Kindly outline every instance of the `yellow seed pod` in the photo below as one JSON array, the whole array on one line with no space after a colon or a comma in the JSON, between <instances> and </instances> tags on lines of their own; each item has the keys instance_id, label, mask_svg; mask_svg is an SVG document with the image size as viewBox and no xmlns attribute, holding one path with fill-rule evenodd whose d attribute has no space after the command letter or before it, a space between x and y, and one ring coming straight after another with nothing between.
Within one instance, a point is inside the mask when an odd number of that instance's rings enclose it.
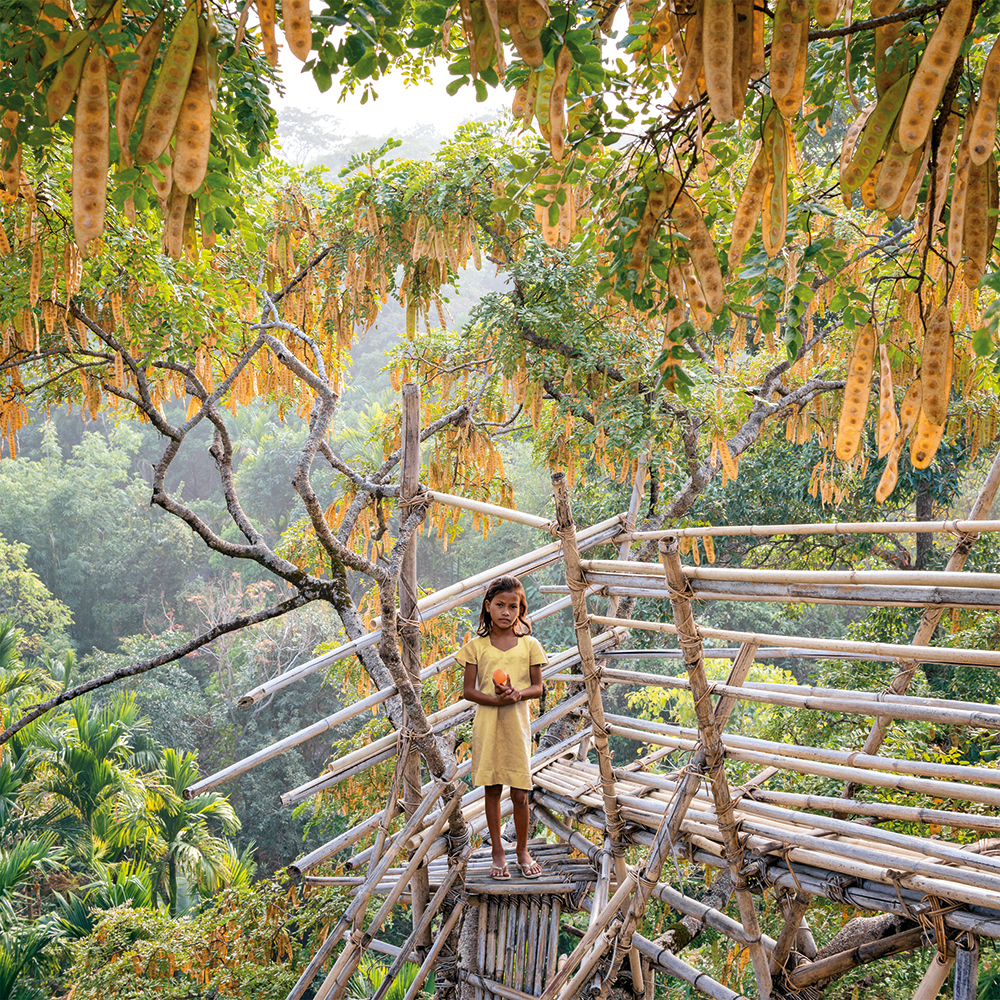
<instances>
[{"instance_id":1,"label":"yellow seed pod","mask_svg":"<svg viewBox=\"0 0 1000 1000\"><path fill-rule=\"evenodd\" d=\"M714 563L716 559L714 540L711 535L706 535L701 537L704 545L707 559L709 563Z\"/></svg>"},{"instance_id":2,"label":"yellow seed pod","mask_svg":"<svg viewBox=\"0 0 1000 1000\"><path fill-rule=\"evenodd\" d=\"M911 181L904 191L898 214L904 219L908 221L912 219L915 213L918 199L922 188L923 181L929 165L931 149L931 142L929 139L925 146L923 156Z\"/></svg>"},{"instance_id":3,"label":"yellow seed pod","mask_svg":"<svg viewBox=\"0 0 1000 1000\"><path fill-rule=\"evenodd\" d=\"M304 62L307 58L312 47L311 13L309 0L283 0L283 23L285 38L290 50L299 60Z\"/></svg>"},{"instance_id":4,"label":"yellow seed pod","mask_svg":"<svg viewBox=\"0 0 1000 1000\"><path fill-rule=\"evenodd\" d=\"M932 228L937 225L947 199L949 178L962 119L958 112L957 107L954 103L946 120L936 152L936 170L933 178L934 194L934 204L928 208L932 218Z\"/></svg>"},{"instance_id":5,"label":"yellow seed pod","mask_svg":"<svg viewBox=\"0 0 1000 1000\"><path fill-rule=\"evenodd\" d=\"M912 162L915 158L919 159L919 154L905 152L899 144L896 138L892 137L884 154L877 182L874 189L876 207L885 212L900 199Z\"/></svg>"},{"instance_id":6,"label":"yellow seed pod","mask_svg":"<svg viewBox=\"0 0 1000 1000\"><path fill-rule=\"evenodd\" d=\"M753 161L736 210L731 228L731 242L728 256L730 271L739 264L746 245L755 229L762 210L769 173L769 164L762 148Z\"/></svg>"},{"instance_id":7,"label":"yellow seed pod","mask_svg":"<svg viewBox=\"0 0 1000 1000\"><path fill-rule=\"evenodd\" d=\"M176 125L175 146L173 161L173 183L182 193L193 194L202 184L207 172L211 135L212 114L209 96L207 68L207 46L202 42L198 47Z\"/></svg>"},{"instance_id":8,"label":"yellow seed pod","mask_svg":"<svg viewBox=\"0 0 1000 1000\"><path fill-rule=\"evenodd\" d=\"M163 233L163 252L177 261L183 256L184 240L184 233L189 195L179 190L175 185L171 191L168 201Z\"/></svg>"},{"instance_id":9,"label":"yellow seed pod","mask_svg":"<svg viewBox=\"0 0 1000 1000\"><path fill-rule=\"evenodd\" d=\"M85 256L92 241L99 238L103 232L109 162L110 120L106 58L102 49L95 47L86 60L77 105L73 145L72 192L74 234L77 245Z\"/></svg>"},{"instance_id":10,"label":"yellow seed pod","mask_svg":"<svg viewBox=\"0 0 1000 1000\"><path fill-rule=\"evenodd\" d=\"M800 25L799 46L790 87L781 97L774 100L783 118L790 119L798 115L802 108L808 63L808 39L809 17Z\"/></svg>"},{"instance_id":11,"label":"yellow seed pod","mask_svg":"<svg viewBox=\"0 0 1000 1000\"><path fill-rule=\"evenodd\" d=\"M994 43L989 53L983 73L978 101L970 132L970 154L974 165L982 165L992 156L996 139L998 103L1000 99L1000 37Z\"/></svg>"},{"instance_id":12,"label":"yellow seed pod","mask_svg":"<svg viewBox=\"0 0 1000 1000\"><path fill-rule=\"evenodd\" d=\"M159 73L156 79L144 123L143 132L135 153L135 162L143 164L158 160L166 149L173 134L192 69L199 41L199 29L196 5L192 4L180 21L163 58Z\"/></svg>"},{"instance_id":13,"label":"yellow seed pod","mask_svg":"<svg viewBox=\"0 0 1000 1000\"><path fill-rule=\"evenodd\" d=\"M540 68L544 61L544 52L541 41L537 38L527 39L516 22L509 26L509 31L512 43L520 58L530 67L536 70Z\"/></svg>"},{"instance_id":14,"label":"yellow seed pod","mask_svg":"<svg viewBox=\"0 0 1000 1000\"><path fill-rule=\"evenodd\" d=\"M542 0L518 0L517 9L517 20L521 33L529 40L538 38L543 28L549 19L550 15L547 3Z\"/></svg>"},{"instance_id":15,"label":"yellow seed pod","mask_svg":"<svg viewBox=\"0 0 1000 1000\"><path fill-rule=\"evenodd\" d=\"M786 239L788 202L788 164L785 119L773 108L764 123L762 130L762 149L768 160L769 170L762 215L762 236L764 248L769 257L774 257L783 247Z\"/></svg>"},{"instance_id":16,"label":"yellow seed pod","mask_svg":"<svg viewBox=\"0 0 1000 1000\"><path fill-rule=\"evenodd\" d=\"M275 35L276 11L275 0L256 0L256 4L261 33L261 39L265 55L271 67L276 67L279 61L277 45Z\"/></svg>"},{"instance_id":17,"label":"yellow seed pod","mask_svg":"<svg viewBox=\"0 0 1000 1000\"><path fill-rule=\"evenodd\" d=\"M881 169L881 159L874 167L872 171L863 181L860 188L860 192L862 203L867 210L871 211L875 211L877 207L875 196L875 189Z\"/></svg>"},{"instance_id":18,"label":"yellow seed pod","mask_svg":"<svg viewBox=\"0 0 1000 1000\"><path fill-rule=\"evenodd\" d=\"M777 0L774 9L769 71L769 79L771 94L775 101L787 94L793 83L805 23L805 19L799 16L798 0Z\"/></svg>"},{"instance_id":19,"label":"yellow seed pod","mask_svg":"<svg viewBox=\"0 0 1000 1000\"><path fill-rule=\"evenodd\" d=\"M921 361L922 409L931 424L937 425L945 422L950 394L950 381L947 377L950 370L952 325L949 310L946 303L942 303L931 314L926 323Z\"/></svg>"},{"instance_id":20,"label":"yellow seed pod","mask_svg":"<svg viewBox=\"0 0 1000 1000\"><path fill-rule=\"evenodd\" d=\"M135 59L128 67L123 75L118 94L115 117L115 127L123 158L127 165L131 165L130 138L138 112L141 98L147 83L162 40L163 30L163 16L161 12L154 20L144 35L135 51Z\"/></svg>"},{"instance_id":21,"label":"yellow seed pod","mask_svg":"<svg viewBox=\"0 0 1000 1000\"><path fill-rule=\"evenodd\" d=\"M835 451L838 460L849 461L854 457L859 446L870 394L874 358L875 336L873 323L869 322L862 329L856 338L851 357L838 429Z\"/></svg>"},{"instance_id":22,"label":"yellow seed pod","mask_svg":"<svg viewBox=\"0 0 1000 1000\"><path fill-rule=\"evenodd\" d=\"M904 23L900 21L878 26L874 30L874 60L876 92L880 98L899 78L905 67L905 62L897 58L893 60L895 64L891 70L887 69L886 52L895 42ZM871 18L880 18L894 13L900 0L871 0Z\"/></svg>"},{"instance_id":23,"label":"yellow seed pod","mask_svg":"<svg viewBox=\"0 0 1000 1000\"><path fill-rule=\"evenodd\" d=\"M664 177L664 194L671 208L670 215L678 230L688 240L687 249L705 296L707 310L715 315L721 312L725 302L723 281L718 256L701 211L692 198L682 188L679 180L667 172Z\"/></svg>"},{"instance_id":24,"label":"yellow seed pod","mask_svg":"<svg viewBox=\"0 0 1000 1000\"><path fill-rule=\"evenodd\" d=\"M938 423L933 422L926 406L927 394L925 387L924 394L924 402L917 420L916 428L911 446L911 463L914 468L921 469L927 468L933 459L940 444L945 427L945 420ZM954 350L954 336L949 336L947 347L948 359L945 380L950 387Z\"/></svg>"},{"instance_id":25,"label":"yellow seed pod","mask_svg":"<svg viewBox=\"0 0 1000 1000\"><path fill-rule=\"evenodd\" d=\"M706 87L713 115L719 122L730 122L734 120L733 91L734 29L734 0L704 0L702 8L703 60Z\"/></svg>"},{"instance_id":26,"label":"yellow seed pod","mask_svg":"<svg viewBox=\"0 0 1000 1000\"><path fill-rule=\"evenodd\" d=\"M856 190L872 172L876 162L891 137L900 107L907 93L908 80L904 77L891 87L879 100L869 116L855 150L848 165L841 174L841 186L847 190ZM901 142L905 152L907 147Z\"/></svg>"},{"instance_id":27,"label":"yellow seed pod","mask_svg":"<svg viewBox=\"0 0 1000 1000\"><path fill-rule=\"evenodd\" d=\"M852 202L850 192L844 187L845 173L851 161L859 139L863 132L868 119L876 107L876 103L872 102L863 109L848 128L842 143L839 165L839 173L840 181L844 194L844 201L847 207L850 207Z\"/></svg>"},{"instance_id":28,"label":"yellow seed pod","mask_svg":"<svg viewBox=\"0 0 1000 1000\"><path fill-rule=\"evenodd\" d=\"M890 450L886 466L876 490L876 501L881 504L894 490L898 480L898 462L907 439L915 426L920 409L922 390L920 379L916 378L908 387L900 407L900 430Z\"/></svg>"},{"instance_id":29,"label":"yellow seed pod","mask_svg":"<svg viewBox=\"0 0 1000 1000\"><path fill-rule=\"evenodd\" d=\"M971 0L950 0L925 49L911 83L900 113L898 130L899 140L903 149L912 152L922 146L931 127L946 84L961 50L972 10Z\"/></svg>"},{"instance_id":30,"label":"yellow seed pod","mask_svg":"<svg viewBox=\"0 0 1000 1000\"><path fill-rule=\"evenodd\" d=\"M685 31L686 54L683 63L682 71L676 85L670 107L679 108L686 106L692 95L697 89L703 66L703 42L702 17L699 9L691 19Z\"/></svg>"},{"instance_id":31,"label":"yellow seed pod","mask_svg":"<svg viewBox=\"0 0 1000 1000\"><path fill-rule=\"evenodd\" d=\"M549 142L551 155L557 162L562 160L564 154L566 125L566 88L570 72L573 66L573 60L568 46L563 45L558 53L549 104Z\"/></svg>"},{"instance_id":32,"label":"yellow seed pod","mask_svg":"<svg viewBox=\"0 0 1000 1000\"><path fill-rule=\"evenodd\" d=\"M985 272L988 256L988 244L990 199L987 163L977 165L973 163L970 167L966 197L963 244L966 261L964 276L965 283L970 288L975 288Z\"/></svg>"},{"instance_id":33,"label":"yellow seed pod","mask_svg":"<svg viewBox=\"0 0 1000 1000\"><path fill-rule=\"evenodd\" d=\"M43 262L42 247L41 241L37 237L32 249L32 258L29 281L29 301L32 307L36 305L38 301Z\"/></svg>"},{"instance_id":34,"label":"yellow seed pod","mask_svg":"<svg viewBox=\"0 0 1000 1000\"><path fill-rule=\"evenodd\" d=\"M765 29L766 25L765 14L762 8L754 3L753 8L752 40L750 78L756 81L762 79L767 71L765 59Z\"/></svg>"},{"instance_id":35,"label":"yellow seed pod","mask_svg":"<svg viewBox=\"0 0 1000 1000\"><path fill-rule=\"evenodd\" d=\"M969 146L969 131L967 118L967 127L959 148L949 207L950 211L948 234L948 262L956 267L961 261L965 227L966 202L967 198L971 165L971 158Z\"/></svg>"},{"instance_id":36,"label":"yellow seed pod","mask_svg":"<svg viewBox=\"0 0 1000 1000\"><path fill-rule=\"evenodd\" d=\"M878 430L878 458L884 457L889 451L900 429L899 420L896 409L891 365L886 344L879 343L880 369L880 384Z\"/></svg>"},{"instance_id":37,"label":"yellow seed pod","mask_svg":"<svg viewBox=\"0 0 1000 1000\"><path fill-rule=\"evenodd\" d=\"M46 93L46 105L49 123L54 124L66 114L78 90L85 62L91 48L86 39L79 42L74 50L65 57Z\"/></svg>"}]
</instances>

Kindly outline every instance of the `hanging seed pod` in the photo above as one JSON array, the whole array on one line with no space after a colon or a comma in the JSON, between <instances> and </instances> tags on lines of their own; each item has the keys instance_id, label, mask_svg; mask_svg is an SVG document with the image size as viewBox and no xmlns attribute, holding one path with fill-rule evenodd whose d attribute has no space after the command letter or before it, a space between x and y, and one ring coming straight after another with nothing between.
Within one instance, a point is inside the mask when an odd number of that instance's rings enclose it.
<instances>
[{"instance_id":1,"label":"hanging seed pod","mask_svg":"<svg viewBox=\"0 0 1000 1000\"><path fill-rule=\"evenodd\" d=\"M971 157L969 147L969 119L967 119L967 126L958 153L949 207L950 211L948 234L948 262L956 267L961 261L965 227L966 203L971 165Z\"/></svg>"},{"instance_id":2,"label":"hanging seed pod","mask_svg":"<svg viewBox=\"0 0 1000 1000\"><path fill-rule=\"evenodd\" d=\"M787 225L788 189L788 170L786 136L784 118L773 108L765 121L762 131L762 147L770 166L770 180L763 208L762 233L764 248L769 257L774 257L785 244Z\"/></svg>"},{"instance_id":3,"label":"hanging seed pod","mask_svg":"<svg viewBox=\"0 0 1000 1000\"><path fill-rule=\"evenodd\" d=\"M848 129L842 143L839 165L839 173L840 183L843 190L843 198L846 206L851 207L852 200L851 195L844 187L845 173L849 166L859 139L862 134L869 117L876 107L876 103L872 102L863 109Z\"/></svg>"},{"instance_id":4,"label":"hanging seed pod","mask_svg":"<svg viewBox=\"0 0 1000 1000\"><path fill-rule=\"evenodd\" d=\"M854 457L859 446L870 395L874 356L875 338L873 323L869 322L862 329L856 338L851 357L836 441L835 453L839 460L848 461Z\"/></svg>"},{"instance_id":5,"label":"hanging seed pod","mask_svg":"<svg viewBox=\"0 0 1000 1000\"><path fill-rule=\"evenodd\" d=\"M547 3L540 0L518 0L517 11L518 26L523 35L529 40L538 38L542 30L549 19L550 15Z\"/></svg>"},{"instance_id":6,"label":"hanging seed pod","mask_svg":"<svg viewBox=\"0 0 1000 1000\"><path fill-rule=\"evenodd\" d=\"M884 155L878 179L874 189L876 206L879 210L886 211L897 202L905 191L904 185L910 172L911 165L915 159L919 160L919 154L904 152L897 139L893 136Z\"/></svg>"},{"instance_id":7,"label":"hanging seed pod","mask_svg":"<svg viewBox=\"0 0 1000 1000\"><path fill-rule=\"evenodd\" d=\"M963 247L966 258L964 277L965 283L970 289L975 288L985 272L988 256L989 211L990 205L988 171L987 164L971 164L969 171L965 207Z\"/></svg>"},{"instance_id":8,"label":"hanging seed pod","mask_svg":"<svg viewBox=\"0 0 1000 1000\"><path fill-rule=\"evenodd\" d=\"M741 119L744 111L745 97L750 81L753 50L753 0L734 0L733 8L734 24L734 41L732 71L732 98L735 118Z\"/></svg>"},{"instance_id":9,"label":"hanging seed pod","mask_svg":"<svg viewBox=\"0 0 1000 1000\"><path fill-rule=\"evenodd\" d=\"M788 93L793 83L805 20L799 13L798 6L799 0L777 0L774 10L769 70L769 80L772 96L776 101Z\"/></svg>"},{"instance_id":10,"label":"hanging seed pod","mask_svg":"<svg viewBox=\"0 0 1000 1000\"><path fill-rule=\"evenodd\" d=\"M36 306L38 301L43 262L42 247L41 241L37 239L37 237L32 249L32 258L29 279L29 302L32 307Z\"/></svg>"},{"instance_id":11,"label":"hanging seed pod","mask_svg":"<svg viewBox=\"0 0 1000 1000\"><path fill-rule=\"evenodd\" d=\"M992 257L998 222L1000 205L1000 192L998 188L997 165L994 157L990 157L986 162L987 172L988 209L986 252L987 265Z\"/></svg>"},{"instance_id":12,"label":"hanging seed pod","mask_svg":"<svg viewBox=\"0 0 1000 1000\"><path fill-rule=\"evenodd\" d=\"M874 71L877 96L881 97L900 77L905 67L905 62L896 57L891 70L887 68L887 51L895 43L904 22L895 22L878 26L874 30ZM871 0L871 18L880 18L896 12L899 0Z\"/></svg>"},{"instance_id":13,"label":"hanging seed pod","mask_svg":"<svg viewBox=\"0 0 1000 1000\"><path fill-rule=\"evenodd\" d=\"M523 128L529 128L534 116L534 107L537 95L537 91L539 76L538 71L532 70L527 81L525 99L525 105L523 115Z\"/></svg>"},{"instance_id":14,"label":"hanging seed pod","mask_svg":"<svg viewBox=\"0 0 1000 1000\"><path fill-rule=\"evenodd\" d=\"M702 9L703 39L703 57L706 86L712 112L718 122L729 122L735 120L733 104L734 13L733 0L704 0Z\"/></svg>"},{"instance_id":15,"label":"hanging seed pod","mask_svg":"<svg viewBox=\"0 0 1000 1000\"><path fill-rule=\"evenodd\" d=\"M785 94L775 100L776 105L784 118L789 119L796 117L799 113L802 107L806 77L808 66L808 35L809 21L808 16L801 26L798 52L793 72L791 85Z\"/></svg>"},{"instance_id":16,"label":"hanging seed pod","mask_svg":"<svg viewBox=\"0 0 1000 1000\"><path fill-rule=\"evenodd\" d=\"M135 153L135 163L143 164L158 160L166 148L174 132L198 47L199 31L196 7L192 5L181 19L164 56L152 93L144 124L143 132Z\"/></svg>"},{"instance_id":17,"label":"hanging seed pod","mask_svg":"<svg viewBox=\"0 0 1000 1000\"><path fill-rule=\"evenodd\" d=\"M765 60L765 14L762 8L754 3L753 10L751 63L750 75L752 80L759 81L767 74L767 66Z\"/></svg>"},{"instance_id":18,"label":"hanging seed pod","mask_svg":"<svg viewBox=\"0 0 1000 1000\"><path fill-rule=\"evenodd\" d=\"M931 142L929 139L925 146L924 153L917 170L911 182L905 191L898 215L908 221L912 219L915 213L918 199L922 188L923 181L929 165L931 148Z\"/></svg>"},{"instance_id":19,"label":"hanging seed pod","mask_svg":"<svg viewBox=\"0 0 1000 1000\"><path fill-rule=\"evenodd\" d=\"M275 34L276 12L275 0L256 0L256 5L260 27L263 50L269 64L273 67L277 67L279 59Z\"/></svg>"},{"instance_id":20,"label":"hanging seed pod","mask_svg":"<svg viewBox=\"0 0 1000 1000\"><path fill-rule=\"evenodd\" d=\"M110 120L106 59L102 50L96 47L86 59L77 105L73 144L72 192L74 232L75 241L83 254L87 255L89 244L103 234L109 162Z\"/></svg>"},{"instance_id":21,"label":"hanging seed pod","mask_svg":"<svg viewBox=\"0 0 1000 1000\"><path fill-rule=\"evenodd\" d=\"M970 148L973 165L982 165L992 156L996 139L998 103L1000 99L1000 37L994 43L989 53L983 73L978 101L970 132Z\"/></svg>"},{"instance_id":22,"label":"hanging seed pod","mask_svg":"<svg viewBox=\"0 0 1000 1000\"><path fill-rule=\"evenodd\" d=\"M890 450L885 469L876 490L876 499L878 503L883 503L894 490L898 480L898 462L906 441L916 424L921 402L922 390L920 379L916 378L908 387L900 407L900 430Z\"/></svg>"},{"instance_id":23,"label":"hanging seed pod","mask_svg":"<svg viewBox=\"0 0 1000 1000\"><path fill-rule=\"evenodd\" d=\"M949 178L956 144L958 140L961 119L954 103L946 120L936 152L936 170L933 178L934 190L934 204L927 207L932 219L932 228L938 225L947 196ZM928 201L931 196L930 189L928 195Z\"/></svg>"},{"instance_id":24,"label":"hanging seed pod","mask_svg":"<svg viewBox=\"0 0 1000 1000\"><path fill-rule=\"evenodd\" d=\"M312 47L311 13L309 0L283 0L283 23L285 38L290 50L299 60L304 62L307 58Z\"/></svg>"},{"instance_id":25,"label":"hanging seed pod","mask_svg":"<svg viewBox=\"0 0 1000 1000\"><path fill-rule=\"evenodd\" d=\"M819 26L825 29L830 28L840 15L844 5L844 0L816 0L814 7L814 15Z\"/></svg>"},{"instance_id":26,"label":"hanging seed pod","mask_svg":"<svg viewBox=\"0 0 1000 1000\"><path fill-rule=\"evenodd\" d=\"M926 323L921 361L922 409L930 422L935 425L943 424L946 419L950 394L950 379L946 379L951 358L950 346L952 331L951 319L947 303L942 303L931 314Z\"/></svg>"},{"instance_id":27,"label":"hanging seed pod","mask_svg":"<svg viewBox=\"0 0 1000 1000\"><path fill-rule=\"evenodd\" d=\"M563 44L557 57L549 105L549 143L551 155L556 162L561 161L564 155L566 126L566 88L570 72L573 66L573 60L568 47Z\"/></svg>"},{"instance_id":28,"label":"hanging seed pod","mask_svg":"<svg viewBox=\"0 0 1000 1000\"><path fill-rule=\"evenodd\" d=\"M945 427L945 420L934 422L927 408L927 390L925 385L923 397L924 402L917 420L916 428L911 446L911 463L915 469L926 469L932 461L940 444ZM950 387L953 372L954 336L949 334L946 345L947 359L945 378L946 385Z\"/></svg>"},{"instance_id":29,"label":"hanging seed pod","mask_svg":"<svg viewBox=\"0 0 1000 1000\"><path fill-rule=\"evenodd\" d=\"M699 81L703 66L703 31L701 14L699 10L691 19L685 33L685 40L687 49L682 71L671 100L671 107L680 108L685 106L699 86Z\"/></svg>"},{"instance_id":30,"label":"hanging seed pod","mask_svg":"<svg viewBox=\"0 0 1000 1000\"><path fill-rule=\"evenodd\" d=\"M16 196L19 190L22 155L20 147L14 134L20 118L16 112L8 110L3 113L0 123L5 130L10 133L9 138L0 141L0 181L7 192Z\"/></svg>"},{"instance_id":31,"label":"hanging seed pod","mask_svg":"<svg viewBox=\"0 0 1000 1000\"><path fill-rule=\"evenodd\" d=\"M880 384L878 430L878 457L882 458L888 453L900 429L899 420L895 405L892 371L887 346L883 343L879 343L880 371Z\"/></svg>"},{"instance_id":32,"label":"hanging seed pod","mask_svg":"<svg viewBox=\"0 0 1000 1000\"><path fill-rule=\"evenodd\" d=\"M731 228L731 242L728 257L731 272L739 263L746 245L755 230L764 202L764 195L769 175L769 167L766 155L762 148L754 160L738 203Z\"/></svg>"},{"instance_id":33,"label":"hanging seed pod","mask_svg":"<svg viewBox=\"0 0 1000 1000\"><path fill-rule=\"evenodd\" d=\"M891 133L902 103L907 93L908 80L904 78L893 85L879 101L866 122L858 145L841 177L841 185L845 190L852 191L857 190L865 179L870 175ZM901 143L905 151L905 145Z\"/></svg>"},{"instance_id":34,"label":"hanging seed pod","mask_svg":"<svg viewBox=\"0 0 1000 1000\"><path fill-rule=\"evenodd\" d=\"M183 256L185 223L189 198L188 194L179 190L175 185L172 189L168 200L163 232L163 253L178 261Z\"/></svg>"},{"instance_id":35,"label":"hanging seed pod","mask_svg":"<svg viewBox=\"0 0 1000 1000\"><path fill-rule=\"evenodd\" d=\"M703 290L708 311L716 315L721 312L725 302L722 275L717 253L701 212L694 200L682 188L679 180L671 174L663 174L665 183L664 189L667 200L670 205L670 215L678 230L688 241L687 250Z\"/></svg>"},{"instance_id":36,"label":"hanging seed pod","mask_svg":"<svg viewBox=\"0 0 1000 1000\"><path fill-rule=\"evenodd\" d=\"M534 107L534 115L537 121L540 133L548 141L550 133L550 115L552 90L555 80L556 70L546 62L538 74L537 86Z\"/></svg>"},{"instance_id":37,"label":"hanging seed pod","mask_svg":"<svg viewBox=\"0 0 1000 1000\"><path fill-rule=\"evenodd\" d=\"M116 107L115 124L118 140L126 166L131 164L130 138L138 113L141 98L151 73L152 68L162 40L163 30L163 16L162 11L153 21L136 48L134 61L127 68L120 84Z\"/></svg>"},{"instance_id":38,"label":"hanging seed pod","mask_svg":"<svg viewBox=\"0 0 1000 1000\"><path fill-rule=\"evenodd\" d=\"M85 61L91 48L86 39L80 42L72 52L68 54L59 68L46 94L46 106L49 124L55 124L65 115L78 91Z\"/></svg>"},{"instance_id":39,"label":"hanging seed pod","mask_svg":"<svg viewBox=\"0 0 1000 1000\"><path fill-rule=\"evenodd\" d=\"M961 48L969 22L972 8L971 0L950 0L925 49L900 112L899 125L899 141L904 150L912 152L923 145L929 132L945 87Z\"/></svg>"},{"instance_id":40,"label":"hanging seed pod","mask_svg":"<svg viewBox=\"0 0 1000 1000\"><path fill-rule=\"evenodd\" d=\"M193 194L202 184L207 172L211 135L212 115L208 91L207 48L204 43L199 43L177 122L173 166L173 183L182 193Z\"/></svg>"},{"instance_id":41,"label":"hanging seed pod","mask_svg":"<svg viewBox=\"0 0 1000 1000\"><path fill-rule=\"evenodd\" d=\"M538 38L529 39L524 36L516 22L508 26L511 40L520 58L532 69L539 69L544 61L544 52L541 42Z\"/></svg>"}]
</instances>

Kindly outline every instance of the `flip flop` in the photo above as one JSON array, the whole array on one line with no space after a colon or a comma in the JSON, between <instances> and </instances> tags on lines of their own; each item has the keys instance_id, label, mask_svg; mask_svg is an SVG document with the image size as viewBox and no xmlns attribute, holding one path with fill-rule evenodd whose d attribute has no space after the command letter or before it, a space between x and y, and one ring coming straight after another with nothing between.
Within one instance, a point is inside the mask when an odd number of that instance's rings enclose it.
<instances>
[{"instance_id":1,"label":"flip flop","mask_svg":"<svg viewBox=\"0 0 1000 1000\"><path fill-rule=\"evenodd\" d=\"M517 862L523 878L528 879L538 879L543 875L544 871L541 865L534 860L525 866Z\"/></svg>"},{"instance_id":2,"label":"flip flop","mask_svg":"<svg viewBox=\"0 0 1000 1000\"><path fill-rule=\"evenodd\" d=\"M501 865L493 864L490 870L490 878L496 880L509 880L511 877L506 863Z\"/></svg>"}]
</instances>

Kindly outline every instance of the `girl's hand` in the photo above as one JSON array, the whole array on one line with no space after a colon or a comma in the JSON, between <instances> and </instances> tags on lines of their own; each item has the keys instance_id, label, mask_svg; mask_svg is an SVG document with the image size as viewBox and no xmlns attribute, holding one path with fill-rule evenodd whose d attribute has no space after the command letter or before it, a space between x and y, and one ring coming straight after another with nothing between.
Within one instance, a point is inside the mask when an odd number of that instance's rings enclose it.
<instances>
[{"instance_id":1,"label":"girl's hand","mask_svg":"<svg viewBox=\"0 0 1000 1000\"><path fill-rule=\"evenodd\" d=\"M503 706L518 703L521 699L521 692L508 684L497 686L498 696L498 706Z\"/></svg>"}]
</instances>

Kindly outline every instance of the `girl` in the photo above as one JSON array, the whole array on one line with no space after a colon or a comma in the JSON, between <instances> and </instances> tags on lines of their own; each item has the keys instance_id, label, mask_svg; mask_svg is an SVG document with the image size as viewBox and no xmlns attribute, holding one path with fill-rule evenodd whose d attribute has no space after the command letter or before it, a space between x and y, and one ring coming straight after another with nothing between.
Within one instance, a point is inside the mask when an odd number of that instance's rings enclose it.
<instances>
[{"instance_id":1,"label":"girl","mask_svg":"<svg viewBox=\"0 0 1000 1000\"><path fill-rule=\"evenodd\" d=\"M529 763L531 742L528 700L542 697L542 666L549 662L539 642L530 635L525 592L518 578L503 575L489 584L481 607L478 636L460 649L455 658L464 669L464 698L478 705L473 728L472 775L473 785L485 785L485 808L493 858L490 874L493 879L510 879L501 839L501 797L504 784L510 788L516 834L516 861L524 878L540 878L543 869L527 852L529 814L528 793L532 785ZM497 679L506 674L506 682Z\"/></svg>"}]
</instances>

